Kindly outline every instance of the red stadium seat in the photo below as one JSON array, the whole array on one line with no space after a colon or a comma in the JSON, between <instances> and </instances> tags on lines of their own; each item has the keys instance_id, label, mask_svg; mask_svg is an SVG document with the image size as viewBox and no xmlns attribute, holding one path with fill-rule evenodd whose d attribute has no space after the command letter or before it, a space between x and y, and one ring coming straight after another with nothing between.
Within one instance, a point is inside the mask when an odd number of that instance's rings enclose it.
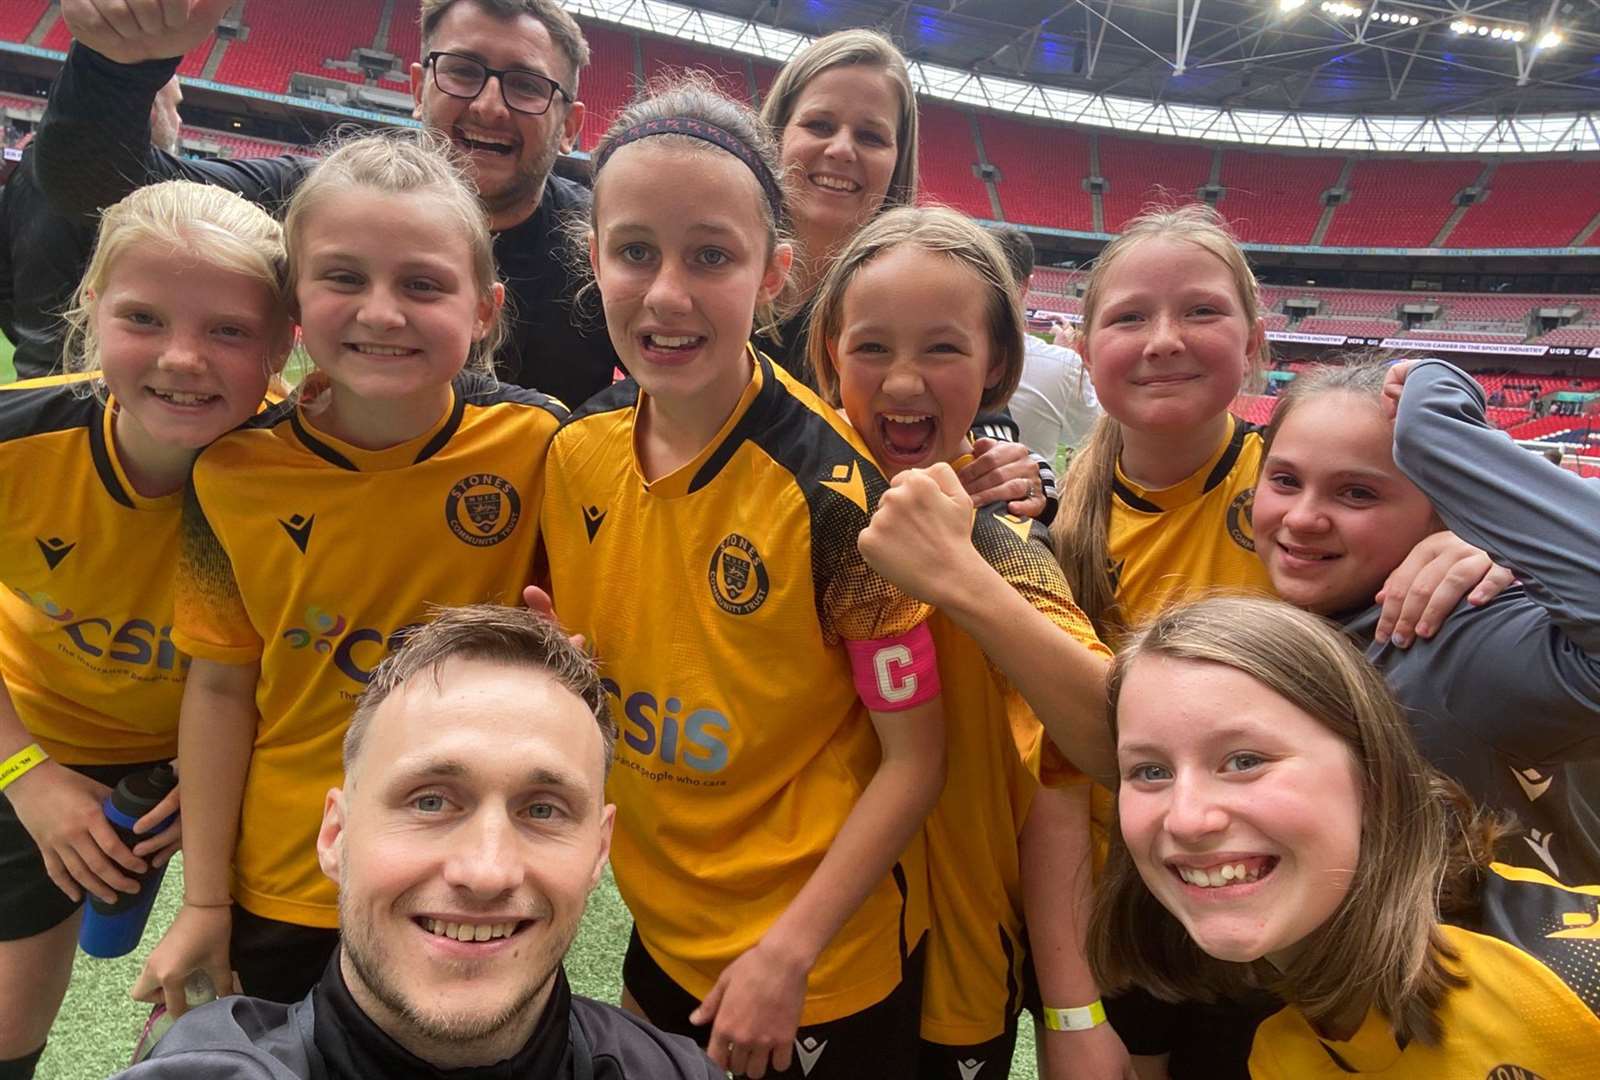
<instances>
[{"instance_id":1,"label":"red stadium seat","mask_svg":"<svg viewBox=\"0 0 1600 1080\"><path fill-rule=\"evenodd\" d=\"M1447 239L1447 247L1564 247L1572 244L1600 207L1600 160L1569 160L1507 161L1499 164L1488 184L1488 198L1471 206Z\"/></svg>"},{"instance_id":2,"label":"red stadium seat","mask_svg":"<svg viewBox=\"0 0 1600 1080\"><path fill-rule=\"evenodd\" d=\"M1471 185L1482 172L1482 164L1475 161L1404 159L1368 159L1357 163L1350 178L1350 199L1337 208L1323 242L1328 246L1386 247L1429 247L1455 208L1451 200L1461 190Z\"/></svg>"},{"instance_id":3,"label":"red stadium seat","mask_svg":"<svg viewBox=\"0 0 1600 1080\"><path fill-rule=\"evenodd\" d=\"M218 81L275 93L287 93L292 74L300 73L352 83L365 82L361 73L326 67L323 60L348 60L354 49L373 47L381 7L369 4L341 4L335 18L322 0L246 0L241 20L249 29L248 40L231 42L216 74Z\"/></svg>"},{"instance_id":4,"label":"red stadium seat","mask_svg":"<svg viewBox=\"0 0 1600 1080\"><path fill-rule=\"evenodd\" d=\"M1224 149L1220 179L1225 192L1218 206L1241 241L1249 243L1309 244L1322 213L1321 194L1336 185L1344 163L1341 157L1326 155L1293 155Z\"/></svg>"},{"instance_id":5,"label":"red stadium seat","mask_svg":"<svg viewBox=\"0 0 1600 1080\"><path fill-rule=\"evenodd\" d=\"M51 7L50 0L6 0L0 7L0 40L18 43L25 42L46 12Z\"/></svg>"},{"instance_id":6,"label":"red stadium seat","mask_svg":"<svg viewBox=\"0 0 1600 1080\"><path fill-rule=\"evenodd\" d=\"M988 161L1000 171L996 186L1006 221L1080 231L1092 231L1094 226L1091 196L1083 189L1083 181L1089 174L1089 138L1081 130L1047 125L983 113L979 115L979 127Z\"/></svg>"},{"instance_id":7,"label":"red stadium seat","mask_svg":"<svg viewBox=\"0 0 1600 1080\"><path fill-rule=\"evenodd\" d=\"M984 182L973 171L979 160L968 114L946 106L922 101L919 114L919 170L923 201L944 204L978 219L991 219L995 217Z\"/></svg>"},{"instance_id":8,"label":"red stadium seat","mask_svg":"<svg viewBox=\"0 0 1600 1080\"><path fill-rule=\"evenodd\" d=\"M634 95L635 82L633 37L628 33L584 22L583 29L590 48L591 62L580 78L579 95L586 107L586 114L578 148L588 151L595 147L615 117Z\"/></svg>"},{"instance_id":9,"label":"red stadium seat","mask_svg":"<svg viewBox=\"0 0 1600 1080\"><path fill-rule=\"evenodd\" d=\"M645 35L640 38L646 80L671 71L698 70L711 75L725 94L738 100L748 102L751 98L751 90L743 59L732 54L676 40Z\"/></svg>"},{"instance_id":10,"label":"red stadium seat","mask_svg":"<svg viewBox=\"0 0 1600 1080\"><path fill-rule=\"evenodd\" d=\"M1127 139L1110 135L1101 135L1098 140L1100 170L1108 184L1102 199L1103 221L1107 232L1118 232L1124 223L1154 203L1191 202L1196 200L1198 190L1210 181L1213 152L1210 147L1186 143Z\"/></svg>"}]
</instances>

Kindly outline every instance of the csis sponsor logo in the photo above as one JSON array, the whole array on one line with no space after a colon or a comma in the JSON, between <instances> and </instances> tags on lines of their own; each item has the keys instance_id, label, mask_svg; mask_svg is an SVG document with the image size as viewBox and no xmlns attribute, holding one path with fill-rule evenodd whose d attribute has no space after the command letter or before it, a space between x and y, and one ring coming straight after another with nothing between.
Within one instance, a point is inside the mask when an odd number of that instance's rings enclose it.
<instances>
[{"instance_id":1,"label":"csis sponsor logo","mask_svg":"<svg viewBox=\"0 0 1600 1080\"><path fill-rule=\"evenodd\" d=\"M185 669L190 661L170 640L171 626L136 617L119 623L101 616L78 617L73 610L65 608L47 595L13 588L13 594L58 624L70 645L70 650L83 659L114 662L132 668L150 668L168 672Z\"/></svg>"},{"instance_id":2,"label":"csis sponsor logo","mask_svg":"<svg viewBox=\"0 0 1600 1080\"><path fill-rule=\"evenodd\" d=\"M621 702L620 734L624 743L639 754L656 758L668 765L682 766L707 775L720 773L729 763L731 751L726 738L733 730L732 721L719 711L703 707L686 709L680 697L667 696L663 702L650 692L641 690L624 695L617 682L607 679L602 681L606 690Z\"/></svg>"},{"instance_id":3,"label":"csis sponsor logo","mask_svg":"<svg viewBox=\"0 0 1600 1080\"><path fill-rule=\"evenodd\" d=\"M368 627L350 627L347 618L318 605L307 607L303 621L307 625L286 630L281 636L291 650L309 649L316 653L330 655L333 665L349 679L363 685L370 681L376 668L389 653L398 647L419 624L409 624L390 632Z\"/></svg>"}]
</instances>

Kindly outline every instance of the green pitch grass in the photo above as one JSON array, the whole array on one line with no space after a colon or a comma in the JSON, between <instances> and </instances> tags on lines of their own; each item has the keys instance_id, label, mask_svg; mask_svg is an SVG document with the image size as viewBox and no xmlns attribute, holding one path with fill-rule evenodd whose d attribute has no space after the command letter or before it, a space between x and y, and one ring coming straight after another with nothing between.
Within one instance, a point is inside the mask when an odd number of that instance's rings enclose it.
<instances>
[{"instance_id":1,"label":"green pitch grass","mask_svg":"<svg viewBox=\"0 0 1600 1080\"><path fill-rule=\"evenodd\" d=\"M7 383L15 380L16 376L12 361L14 347L4 334L0 334L0 383Z\"/></svg>"},{"instance_id":2,"label":"green pitch grass","mask_svg":"<svg viewBox=\"0 0 1600 1080\"><path fill-rule=\"evenodd\" d=\"M177 913L181 896L181 855L167 875L139 949L119 960L94 960L79 953L71 985L37 1074L37 1080L102 1080L126 1067L150 1007L130 1000L127 993L144 960ZM614 1003L620 997L620 971L631 923L608 872L592 897L579 936L567 958L566 968L575 993ZM1026 1023L1020 1036L1011 1077L1015 1080L1035 1080L1033 1039Z\"/></svg>"}]
</instances>

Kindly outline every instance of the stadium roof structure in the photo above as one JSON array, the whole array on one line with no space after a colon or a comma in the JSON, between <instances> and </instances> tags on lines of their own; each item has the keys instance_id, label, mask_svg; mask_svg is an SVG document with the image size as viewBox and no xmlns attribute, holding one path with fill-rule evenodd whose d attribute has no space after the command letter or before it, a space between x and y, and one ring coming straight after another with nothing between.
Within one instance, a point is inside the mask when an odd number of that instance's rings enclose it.
<instances>
[{"instance_id":1,"label":"stadium roof structure","mask_svg":"<svg viewBox=\"0 0 1600 1080\"><path fill-rule=\"evenodd\" d=\"M923 0L701 0L691 6L660 0L566 0L575 13L783 61L812 37L851 26L873 26L890 33L912 61L919 89L936 98L1130 132L1315 149L1486 154L1600 151L1600 0Z\"/></svg>"}]
</instances>

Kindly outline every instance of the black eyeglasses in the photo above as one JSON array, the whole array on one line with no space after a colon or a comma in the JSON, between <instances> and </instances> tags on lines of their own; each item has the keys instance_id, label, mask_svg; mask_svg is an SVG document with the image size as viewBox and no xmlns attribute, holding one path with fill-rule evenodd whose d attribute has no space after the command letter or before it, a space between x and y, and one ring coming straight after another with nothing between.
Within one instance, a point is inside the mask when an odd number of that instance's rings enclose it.
<instances>
[{"instance_id":1,"label":"black eyeglasses","mask_svg":"<svg viewBox=\"0 0 1600 1080\"><path fill-rule=\"evenodd\" d=\"M558 93L569 105L574 99L559 83L539 73L522 69L499 70L488 67L470 56L442 51L428 53L424 64L432 67L435 86L444 94L461 99L475 99L482 91L489 77L498 77L502 99L509 109L539 116L547 111Z\"/></svg>"}]
</instances>

